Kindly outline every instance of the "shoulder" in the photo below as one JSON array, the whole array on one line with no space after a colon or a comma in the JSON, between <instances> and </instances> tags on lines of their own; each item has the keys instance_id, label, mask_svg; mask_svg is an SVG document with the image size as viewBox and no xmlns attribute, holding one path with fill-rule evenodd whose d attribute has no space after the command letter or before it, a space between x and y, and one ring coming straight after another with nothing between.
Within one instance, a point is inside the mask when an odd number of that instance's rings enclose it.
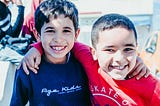
<instances>
[{"instance_id":1,"label":"shoulder","mask_svg":"<svg viewBox=\"0 0 160 106\"><path fill-rule=\"evenodd\" d=\"M21 69L17 69L15 75L16 78L24 79L25 78L26 80L27 75L24 71L22 67L19 68Z\"/></svg>"},{"instance_id":2,"label":"shoulder","mask_svg":"<svg viewBox=\"0 0 160 106\"><path fill-rule=\"evenodd\" d=\"M140 86L140 89L144 88L143 90L148 92L148 94L152 94L153 92L156 88L158 83L160 85L160 80L157 79L157 78L150 74L147 78L142 78L140 80L134 83L138 83L139 86ZM160 86L159 87L160 87ZM160 88L159 89L160 89Z\"/></svg>"},{"instance_id":3,"label":"shoulder","mask_svg":"<svg viewBox=\"0 0 160 106\"><path fill-rule=\"evenodd\" d=\"M35 74L30 70L28 71L30 72L29 75L26 74L21 65L20 69L17 69L15 74L15 78L16 80L20 80L24 82L29 81L27 80L31 79L29 78Z\"/></svg>"},{"instance_id":4,"label":"shoulder","mask_svg":"<svg viewBox=\"0 0 160 106\"><path fill-rule=\"evenodd\" d=\"M140 80L136 80L136 78L135 77L131 79L131 83L133 81L134 82L138 85L145 86L146 87L150 86L150 88L155 86L157 82L158 84L159 80L157 78L150 74L147 78L142 77ZM147 85L149 86L146 86Z\"/></svg>"},{"instance_id":5,"label":"shoulder","mask_svg":"<svg viewBox=\"0 0 160 106\"><path fill-rule=\"evenodd\" d=\"M143 78L142 81L144 80L144 81L149 83L147 84L153 84L154 85L159 82L160 82L160 80L156 78L156 77L151 74L146 78Z\"/></svg>"}]
</instances>

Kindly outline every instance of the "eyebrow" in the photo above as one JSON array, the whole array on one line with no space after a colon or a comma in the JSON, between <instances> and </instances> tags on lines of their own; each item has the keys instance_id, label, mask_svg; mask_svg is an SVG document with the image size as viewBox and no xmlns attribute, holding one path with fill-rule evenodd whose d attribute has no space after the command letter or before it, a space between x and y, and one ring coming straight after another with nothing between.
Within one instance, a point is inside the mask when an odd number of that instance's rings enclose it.
<instances>
[{"instance_id":1,"label":"eyebrow","mask_svg":"<svg viewBox=\"0 0 160 106\"><path fill-rule=\"evenodd\" d=\"M135 45L133 44L126 44L123 46L128 46L135 47Z\"/></svg>"},{"instance_id":2,"label":"eyebrow","mask_svg":"<svg viewBox=\"0 0 160 106\"><path fill-rule=\"evenodd\" d=\"M124 46L137 47L133 44L125 44ZM103 48L112 48L116 46L114 46L110 45L112 46L106 46Z\"/></svg>"},{"instance_id":3,"label":"eyebrow","mask_svg":"<svg viewBox=\"0 0 160 106\"><path fill-rule=\"evenodd\" d=\"M54 29L54 27L46 27L45 30L52 29Z\"/></svg>"},{"instance_id":4,"label":"eyebrow","mask_svg":"<svg viewBox=\"0 0 160 106\"><path fill-rule=\"evenodd\" d=\"M56 29L53 27L46 27L45 30L52 29ZM68 29L72 30L72 28L68 27L64 27L64 29Z\"/></svg>"},{"instance_id":5,"label":"eyebrow","mask_svg":"<svg viewBox=\"0 0 160 106\"><path fill-rule=\"evenodd\" d=\"M68 29L72 30L72 28L70 27L64 27L64 29Z\"/></svg>"}]
</instances>

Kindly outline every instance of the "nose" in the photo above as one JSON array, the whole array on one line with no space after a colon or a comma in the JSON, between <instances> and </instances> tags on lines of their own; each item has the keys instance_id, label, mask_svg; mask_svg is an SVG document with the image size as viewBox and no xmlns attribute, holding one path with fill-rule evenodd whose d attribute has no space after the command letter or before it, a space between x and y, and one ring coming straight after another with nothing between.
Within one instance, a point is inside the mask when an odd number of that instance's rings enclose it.
<instances>
[{"instance_id":1,"label":"nose","mask_svg":"<svg viewBox=\"0 0 160 106\"><path fill-rule=\"evenodd\" d=\"M118 63L119 64L125 63L126 62L125 59L126 61L124 53L121 51L119 50L114 54L113 61Z\"/></svg>"},{"instance_id":2,"label":"nose","mask_svg":"<svg viewBox=\"0 0 160 106\"><path fill-rule=\"evenodd\" d=\"M54 42L58 43L62 43L63 39L63 35L59 33L58 33L54 35L52 39Z\"/></svg>"}]
</instances>

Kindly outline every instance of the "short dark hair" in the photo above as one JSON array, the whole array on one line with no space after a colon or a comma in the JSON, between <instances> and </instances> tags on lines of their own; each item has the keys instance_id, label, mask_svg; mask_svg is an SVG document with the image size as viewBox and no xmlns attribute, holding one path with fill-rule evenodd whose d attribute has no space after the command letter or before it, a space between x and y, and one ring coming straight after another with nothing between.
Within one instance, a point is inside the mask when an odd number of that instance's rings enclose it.
<instances>
[{"instance_id":1,"label":"short dark hair","mask_svg":"<svg viewBox=\"0 0 160 106\"><path fill-rule=\"evenodd\" d=\"M118 14L113 14L114 13L110 14L107 14L102 16L96 20L92 27L91 34L91 41L92 45L96 50L96 44L98 43L99 37L99 32L106 30L112 29L118 27L122 27L128 29L126 30L131 30L132 32L133 30L135 37L137 43L137 33L134 25L132 21L126 16Z\"/></svg>"},{"instance_id":2,"label":"short dark hair","mask_svg":"<svg viewBox=\"0 0 160 106\"><path fill-rule=\"evenodd\" d=\"M47 23L49 22L49 18L50 16L54 16L54 18L57 18L58 16L63 14L65 17L69 17L72 21L76 32L79 26L78 14L78 10L75 5L71 2L67 0L46 0L42 2L37 8L35 14L35 27L39 34L41 33L41 29L45 22Z\"/></svg>"}]
</instances>

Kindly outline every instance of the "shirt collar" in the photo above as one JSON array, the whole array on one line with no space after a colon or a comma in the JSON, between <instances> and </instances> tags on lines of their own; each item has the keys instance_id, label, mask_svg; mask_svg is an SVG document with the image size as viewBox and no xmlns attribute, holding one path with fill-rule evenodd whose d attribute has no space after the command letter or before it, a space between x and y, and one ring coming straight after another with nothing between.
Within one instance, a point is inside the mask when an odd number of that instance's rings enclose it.
<instances>
[{"instance_id":1,"label":"shirt collar","mask_svg":"<svg viewBox=\"0 0 160 106\"><path fill-rule=\"evenodd\" d=\"M68 63L71 56L71 55L70 51L66 56L66 63Z\"/></svg>"}]
</instances>

